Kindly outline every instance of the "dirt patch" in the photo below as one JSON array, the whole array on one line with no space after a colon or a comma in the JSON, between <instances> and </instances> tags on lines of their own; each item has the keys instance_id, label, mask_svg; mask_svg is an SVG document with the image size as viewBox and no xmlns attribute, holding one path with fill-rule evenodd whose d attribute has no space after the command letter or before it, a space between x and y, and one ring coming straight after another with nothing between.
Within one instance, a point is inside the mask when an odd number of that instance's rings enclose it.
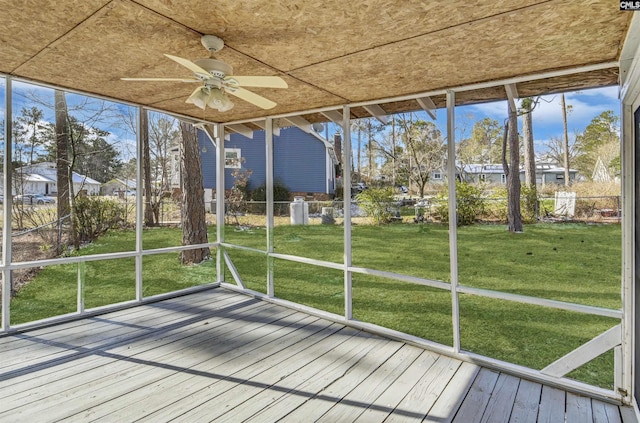
<instances>
[{"instance_id":1,"label":"dirt patch","mask_svg":"<svg viewBox=\"0 0 640 423\"><path fill-rule=\"evenodd\" d=\"M19 262L41 260L53 257L53 251L43 240L40 235L33 233L26 234L14 237L12 241L12 262ZM41 269L39 266L26 269L13 270L13 295L34 278L38 274ZM2 287L0 284L0 294L2 291Z\"/></svg>"}]
</instances>

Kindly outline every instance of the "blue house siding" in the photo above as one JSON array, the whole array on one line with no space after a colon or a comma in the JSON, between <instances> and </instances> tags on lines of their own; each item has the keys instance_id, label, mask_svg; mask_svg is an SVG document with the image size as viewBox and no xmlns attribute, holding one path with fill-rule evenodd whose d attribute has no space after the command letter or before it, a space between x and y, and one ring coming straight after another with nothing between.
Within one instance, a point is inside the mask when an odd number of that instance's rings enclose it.
<instances>
[{"instance_id":1,"label":"blue house siding","mask_svg":"<svg viewBox=\"0 0 640 423\"><path fill-rule=\"evenodd\" d=\"M292 192L333 193L333 172L329 171L333 166L327 153L324 143L315 137L295 127L281 129L280 136L274 136L274 180L282 183ZM241 150L242 168L251 170L251 175L249 179L249 189L252 190L264 184L266 180L266 164L265 131L254 131L253 140L239 134L232 134L229 141L225 141L225 148L237 148ZM212 143L202 131L198 131L198 138L201 155L201 162L205 188L216 189L216 172L215 149ZM231 189L234 182L232 173L235 169L226 168L225 173L225 189Z\"/></svg>"}]
</instances>

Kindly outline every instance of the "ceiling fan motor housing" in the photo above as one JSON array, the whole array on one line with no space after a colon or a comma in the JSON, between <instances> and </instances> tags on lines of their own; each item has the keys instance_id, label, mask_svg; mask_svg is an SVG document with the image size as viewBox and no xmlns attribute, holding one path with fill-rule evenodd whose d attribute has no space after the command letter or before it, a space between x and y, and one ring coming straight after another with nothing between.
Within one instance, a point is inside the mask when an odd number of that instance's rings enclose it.
<instances>
[{"instance_id":1,"label":"ceiling fan motor housing","mask_svg":"<svg viewBox=\"0 0 640 423\"><path fill-rule=\"evenodd\" d=\"M199 59L194 61L195 65L196 64L208 72L213 76L219 78L224 78L225 76L233 74L233 68L226 63L216 59L209 58L207 59Z\"/></svg>"}]
</instances>

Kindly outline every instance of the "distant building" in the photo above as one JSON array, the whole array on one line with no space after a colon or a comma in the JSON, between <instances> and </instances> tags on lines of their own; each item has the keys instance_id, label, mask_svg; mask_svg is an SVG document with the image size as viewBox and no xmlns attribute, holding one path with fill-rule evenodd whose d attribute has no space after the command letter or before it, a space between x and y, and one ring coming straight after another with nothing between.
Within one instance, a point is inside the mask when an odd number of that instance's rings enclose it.
<instances>
[{"instance_id":1,"label":"distant building","mask_svg":"<svg viewBox=\"0 0 640 423\"><path fill-rule=\"evenodd\" d=\"M468 182L482 182L494 185L502 185L506 184L506 177L502 164L465 164L457 166L458 176L461 180ZM550 184L564 185L565 173L565 168L554 163L542 162L536 164L536 184L542 186ZM570 181L576 181L578 177L578 171L574 169L569 170ZM522 168L520 171L520 179L523 183L525 179L525 172Z\"/></svg>"},{"instance_id":2,"label":"distant building","mask_svg":"<svg viewBox=\"0 0 640 423\"><path fill-rule=\"evenodd\" d=\"M57 183L56 166L54 162L42 162L37 164L27 165L16 169L17 180L14 180L14 185L13 194L35 194L54 195L58 193ZM73 172L73 181L74 191L76 194L82 192L88 195L99 195L101 183L89 177Z\"/></svg>"},{"instance_id":3,"label":"distant building","mask_svg":"<svg viewBox=\"0 0 640 423\"><path fill-rule=\"evenodd\" d=\"M137 188L137 184L136 180L116 178L102 184L101 189L101 194L110 196L126 194L135 193Z\"/></svg>"},{"instance_id":4,"label":"distant building","mask_svg":"<svg viewBox=\"0 0 640 423\"><path fill-rule=\"evenodd\" d=\"M274 135L273 147L274 165L274 181L284 184L292 194L310 196L321 198L334 194L336 185L336 165L338 164L333 145L315 132L308 133L296 127L280 128L280 135ZM250 170L249 189L252 190L266 183L266 155L264 131L255 131L252 139L236 133L230 135L230 139L225 142L225 189L230 190L234 184L233 171L241 168ZM203 175L204 189L216 190L216 150L209 138L202 131L198 131L198 138ZM172 186L179 187L179 172L177 161L179 149L172 150L173 162Z\"/></svg>"},{"instance_id":5,"label":"distant building","mask_svg":"<svg viewBox=\"0 0 640 423\"><path fill-rule=\"evenodd\" d=\"M592 176L592 180L595 182L610 182L614 180L611 175L609 171L600 157L598 157L596 162Z\"/></svg>"}]
</instances>

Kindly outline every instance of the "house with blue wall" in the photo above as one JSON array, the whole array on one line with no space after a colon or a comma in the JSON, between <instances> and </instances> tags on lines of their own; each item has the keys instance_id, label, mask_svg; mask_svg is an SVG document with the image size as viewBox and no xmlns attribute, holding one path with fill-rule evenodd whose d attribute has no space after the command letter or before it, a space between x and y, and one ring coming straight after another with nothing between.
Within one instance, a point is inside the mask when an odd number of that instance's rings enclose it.
<instances>
[{"instance_id":1,"label":"house with blue wall","mask_svg":"<svg viewBox=\"0 0 640 423\"><path fill-rule=\"evenodd\" d=\"M296 127L281 128L278 135L274 134L273 143L274 181L285 185L292 194L319 197L334 194L336 179L336 156L333 150L333 145L316 132L306 132ZM231 189L234 184L233 172L240 168L250 170L249 189L253 190L266 183L266 163L265 130L253 131L252 139L234 132L225 142L225 189ZM204 189L216 189L216 152L213 143L203 131L198 131L198 139L201 155Z\"/></svg>"}]
</instances>

